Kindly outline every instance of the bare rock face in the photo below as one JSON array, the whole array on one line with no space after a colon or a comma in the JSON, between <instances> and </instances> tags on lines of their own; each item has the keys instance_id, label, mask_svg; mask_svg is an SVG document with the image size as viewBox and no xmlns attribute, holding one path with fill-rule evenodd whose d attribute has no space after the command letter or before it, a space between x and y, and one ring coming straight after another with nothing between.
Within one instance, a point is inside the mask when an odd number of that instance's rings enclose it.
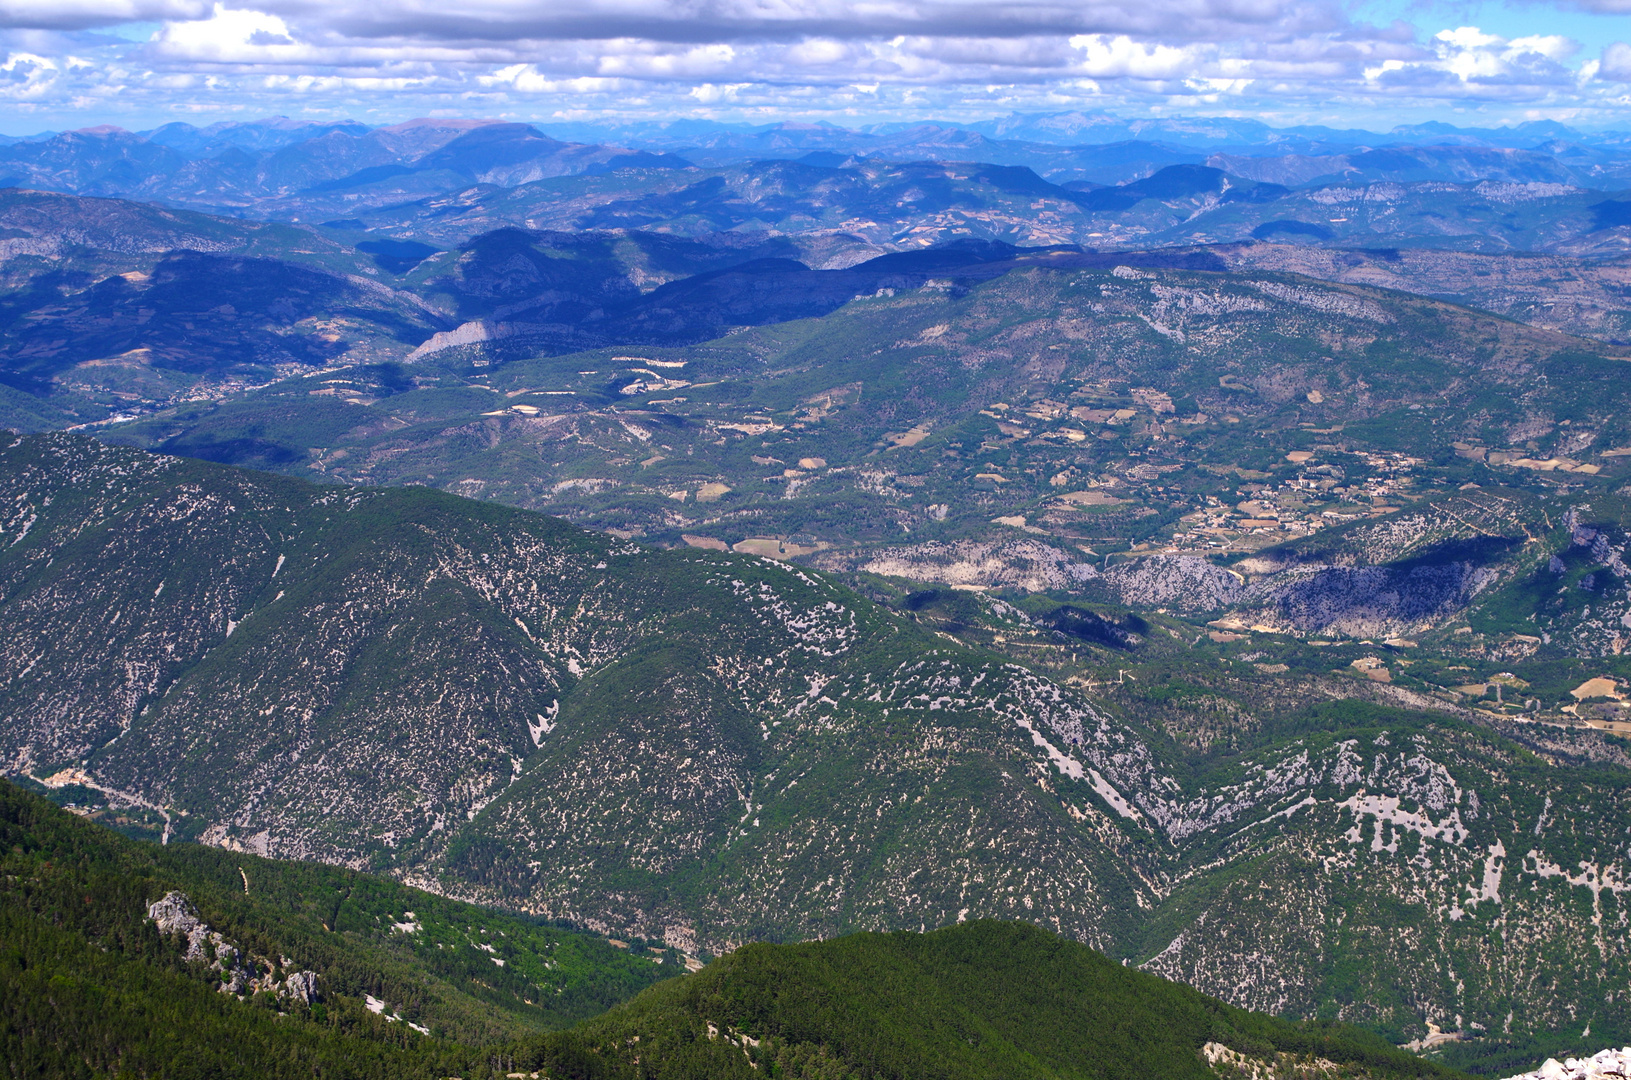
<instances>
[{"instance_id":1,"label":"bare rock face","mask_svg":"<svg viewBox=\"0 0 1631 1080\"><path fill-rule=\"evenodd\" d=\"M1155 555L1122 563L1105 573L1106 583L1116 591L1125 604L1149 607L1167 607L1185 611L1209 611L1233 605L1241 599L1245 587L1239 577L1198 557L1186 555Z\"/></svg>"},{"instance_id":2,"label":"bare rock face","mask_svg":"<svg viewBox=\"0 0 1631 1080\"><path fill-rule=\"evenodd\" d=\"M1610 1048L1601 1051L1589 1058L1569 1058L1561 1062L1555 1059L1549 1059L1537 1070L1510 1078L1508 1080L1622 1080L1631 1075L1631 1046L1617 1050Z\"/></svg>"},{"instance_id":3,"label":"bare rock face","mask_svg":"<svg viewBox=\"0 0 1631 1080\"><path fill-rule=\"evenodd\" d=\"M199 917L197 911L184 893L172 891L148 907L148 918L154 922L161 934L182 936L186 942L185 960L192 961L206 959L205 947L211 936L210 928Z\"/></svg>"},{"instance_id":4,"label":"bare rock face","mask_svg":"<svg viewBox=\"0 0 1631 1080\"><path fill-rule=\"evenodd\" d=\"M1030 592L1077 588L1100 576L1096 569L1071 552L1035 539L1000 541L975 541L933 542L817 557L816 563L825 569L857 571L957 586L1014 588Z\"/></svg>"},{"instance_id":5,"label":"bare rock face","mask_svg":"<svg viewBox=\"0 0 1631 1080\"><path fill-rule=\"evenodd\" d=\"M1238 575L1195 556L1160 554L1124 562L1104 574L1104 582L1120 602L1137 607L1162 607L1192 613L1240 608L1253 624L1268 624L1284 632L1341 634L1354 637L1420 632L1465 609L1477 595L1499 578L1497 572L1467 561L1410 567L1315 564L1290 565L1244 583Z\"/></svg>"},{"instance_id":6,"label":"bare rock face","mask_svg":"<svg viewBox=\"0 0 1631 1080\"><path fill-rule=\"evenodd\" d=\"M1444 625L1533 570L1534 533L1547 529L1544 512L1469 493L1427 504L1382 519L1316 535L1265 550L1223 568L1191 554L1160 553L1128 560L1104 573L1101 588L1117 601L1135 607L1163 607L1191 614L1227 610L1240 625L1266 627L1278 633L1333 635L1357 638L1415 635ZM1626 576L1622 542L1618 547L1607 529L1580 525L1576 514L1563 523L1571 532L1570 548L1551 556L1548 573L1563 574L1569 562L1587 559L1602 570L1598 579ZM1595 624L1574 636L1580 654L1613 652L1611 626L1622 616L1618 598L1606 598L1596 606ZM1554 636L1571 629L1560 624L1549 631Z\"/></svg>"},{"instance_id":7,"label":"bare rock face","mask_svg":"<svg viewBox=\"0 0 1631 1080\"><path fill-rule=\"evenodd\" d=\"M317 982L317 973L310 971L298 971L291 974L284 980L283 991L286 996L301 1003L310 1004L318 999Z\"/></svg>"},{"instance_id":8,"label":"bare rock face","mask_svg":"<svg viewBox=\"0 0 1631 1080\"><path fill-rule=\"evenodd\" d=\"M211 961L209 968L221 972L220 991L241 997L265 991L306 1004L318 999L317 972L303 970L289 973L280 982L277 977L278 966L271 962L246 957L241 950L204 922L186 894L173 890L148 906L148 917L162 934L180 936L186 943L185 959L190 962Z\"/></svg>"},{"instance_id":9,"label":"bare rock face","mask_svg":"<svg viewBox=\"0 0 1631 1080\"><path fill-rule=\"evenodd\" d=\"M1246 601L1261 606L1259 620L1296 631L1341 634L1353 637L1418 632L1428 629L1461 611L1498 577L1494 571L1464 562L1402 568L1379 566L1308 566L1286 571L1252 587Z\"/></svg>"}]
</instances>

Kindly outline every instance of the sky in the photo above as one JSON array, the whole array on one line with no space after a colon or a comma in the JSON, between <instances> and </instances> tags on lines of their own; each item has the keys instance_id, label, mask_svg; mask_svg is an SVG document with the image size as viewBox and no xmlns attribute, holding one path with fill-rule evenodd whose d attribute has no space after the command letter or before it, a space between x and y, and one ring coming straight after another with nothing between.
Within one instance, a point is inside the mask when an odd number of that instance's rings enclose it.
<instances>
[{"instance_id":1,"label":"sky","mask_svg":"<svg viewBox=\"0 0 1631 1080\"><path fill-rule=\"evenodd\" d=\"M1631 0L1545 2L1386 0L431 0L0 0L0 132L12 135L111 124L136 130L178 120L199 124L270 116L390 123L418 116L495 117L548 123L709 119L735 122L824 121L848 126L926 119L970 121L1016 113L1105 112L1124 117L1235 116L1277 125L1316 124L1384 131L1398 124L1433 120L1486 127L1549 118L1587 129L1631 129Z\"/></svg>"}]
</instances>

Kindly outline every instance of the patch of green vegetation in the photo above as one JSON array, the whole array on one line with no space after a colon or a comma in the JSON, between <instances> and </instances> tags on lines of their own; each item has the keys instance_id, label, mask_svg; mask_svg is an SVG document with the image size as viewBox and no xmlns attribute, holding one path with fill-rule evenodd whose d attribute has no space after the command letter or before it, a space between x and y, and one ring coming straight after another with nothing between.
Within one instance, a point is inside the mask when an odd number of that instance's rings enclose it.
<instances>
[{"instance_id":1,"label":"patch of green vegetation","mask_svg":"<svg viewBox=\"0 0 1631 1080\"><path fill-rule=\"evenodd\" d=\"M1154 1076L1208 1080L1215 1076L1201 1049L1209 1041L1270 1063L1282 1054L1302 1064L1316 1057L1337 1064L1337 1075L1445 1080L1458 1074L1410 1055L1357 1028L1321 1022L1295 1023L1235 1009L1190 989L1123 966L1078 943L1022 923L975 921L928 933L860 934L821 943L746 946L689 978L655 988L593 1022L546 1040L524 1063L573 1080L612 1078L871 1078L875 1080L1078 1080Z\"/></svg>"},{"instance_id":2,"label":"patch of green vegetation","mask_svg":"<svg viewBox=\"0 0 1631 1080\"><path fill-rule=\"evenodd\" d=\"M363 875L184 845L165 848L126 840L10 785L0 784L0 1053L14 1076L49 1080L119 1074L156 1077L480 1077L539 1069L564 1080L622 1077L973 1078L1112 1078L1138 1074L1212 1079L1200 1048L1217 1042L1274 1067L1325 1059L1344 1077L1448 1080L1454 1072L1404 1053L1358 1029L1322 1022L1294 1023L1247 1012L1114 962L1089 948L1026 924L978 921L930 933L862 934L802 945L749 945L691 975L667 980L595 1019L545 1037L515 1037L540 1024L505 1001L467 991L492 979L492 970L457 974L396 941L402 930L377 924L410 917L425 940L442 948L476 932L514 965L543 937L551 961L600 971L603 989L627 998L655 969L591 938L519 922ZM244 1001L219 991L214 970L182 959L182 947L146 919L146 904L173 889L185 890L207 922L252 958L272 957L273 968L320 971L320 999L310 1004L265 993ZM433 1032L422 1037L405 1022L417 1018ZM385 1001L385 1009L369 1010L365 996Z\"/></svg>"},{"instance_id":3,"label":"patch of green vegetation","mask_svg":"<svg viewBox=\"0 0 1631 1080\"><path fill-rule=\"evenodd\" d=\"M427 1028L435 1039L492 1045L534 1031L564 1028L683 970L672 952L616 948L603 938L463 904L355 871L317 864L282 862L185 843L162 845L133 841L58 809L46 800L0 780L0 966L11 966L4 1029L18 1052L48 1061L73 1047L62 1040L78 1026L83 1047L100 1046L109 1057L90 1063L92 1070L146 1072L135 1060L176 1060L242 1038L270 1055L283 1046L295 1063L337 1052L337 1040L366 1035L356 1046L357 1060L406 1061L396 1051L420 1043L407 1022ZM172 891L184 892L208 924L242 952L278 972L316 971L321 999L315 1006L260 997L243 1007L216 990L217 972L181 960L186 944L162 940L146 917L147 905ZM62 1016L47 1024L37 994L66 986ZM367 995L386 1002L403 1021L391 1024L362 1007ZM435 1073L437 1053L427 1051L408 1074ZM182 1030L190 1012L201 1017L195 1032ZM170 1065L152 1064L154 1075L169 1075Z\"/></svg>"},{"instance_id":4,"label":"patch of green vegetation","mask_svg":"<svg viewBox=\"0 0 1631 1080\"><path fill-rule=\"evenodd\" d=\"M1428 1059L1481 1077L1502 1078L1530 1071L1547 1058L1588 1057L1604 1046L1622 1046L1631 1040L1631 1033L1594 1030L1588 1036L1583 1029L1578 1035L1567 1032L1522 1036L1497 1035L1444 1042L1424 1053Z\"/></svg>"}]
</instances>

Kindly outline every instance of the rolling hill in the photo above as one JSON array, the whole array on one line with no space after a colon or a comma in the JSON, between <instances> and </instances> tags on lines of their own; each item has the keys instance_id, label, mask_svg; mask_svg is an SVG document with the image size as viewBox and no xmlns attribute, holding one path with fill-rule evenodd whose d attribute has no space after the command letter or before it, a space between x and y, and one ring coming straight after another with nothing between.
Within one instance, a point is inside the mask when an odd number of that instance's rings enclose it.
<instances>
[{"instance_id":1,"label":"rolling hill","mask_svg":"<svg viewBox=\"0 0 1631 1080\"><path fill-rule=\"evenodd\" d=\"M529 1057L551 1074L578 1077L819 1077L832 1076L990 1078L1037 1080L1155 1076L1211 1078L1238 1068L1270 1077L1313 1071L1346 1076L1453 1077L1456 1073L1405 1054L1374 1035L1339 1025L1295 1024L1236 1010L1191 990L1116 964L1098 953L1026 924L980 921L925 933L861 934L820 943L746 946L694 976L655 988L603 1017L548 1040Z\"/></svg>"},{"instance_id":2,"label":"rolling hill","mask_svg":"<svg viewBox=\"0 0 1631 1080\"><path fill-rule=\"evenodd\" d=\"M1242 555L1473 483L1554 492L1610 490L1625 468L1621 360L1611 347L1415 295L1278 273L1209 270L1210 250L1116 257L973 245L879 258L839 272L768 261L679 280L606 309L618 346L547 357L569 331L526 314L474 323L486 337L440 338L391 386L366 369L333 374L321 388L293 379L217 405L184 406L122 428L110 438L151 448L361 483L420 483L569 516L584 523L673 545L687 536L726 546L763 542L836 568L860 569L879 556L867 552L1002 536L1039 541L1092 563L1111 552ZM580 343L602 323L591 319L570 330ZM713 341L684 344L734 322L739 327Z\"/></svg>"}]
</instances>

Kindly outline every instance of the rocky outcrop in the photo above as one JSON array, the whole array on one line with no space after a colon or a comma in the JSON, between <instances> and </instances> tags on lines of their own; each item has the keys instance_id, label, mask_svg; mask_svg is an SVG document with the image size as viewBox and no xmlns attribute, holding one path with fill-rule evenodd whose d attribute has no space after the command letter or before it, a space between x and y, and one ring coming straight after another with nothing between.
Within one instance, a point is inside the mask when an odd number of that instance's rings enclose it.
<instances>
[{"instance_id":1,"label":"rocky outcrop","mask_svg":"<svg viewBox=\"0 0 1631 1080\"><path fill-rule=\"evenodd\" d=\"M1195 556L1162 554L1120 563L1104 575L1106 584L1129 606L1166 607L1188 612L1210 611L1238 603L1242 596L1245 585L1239 576Z\"/></svg>"},{"instance_id":2,"label":"rocky outcrop","mask_svg":"<svg viewBox=\"0 0 1631 1080\"><path fill-rule=\"evenodd\" d=\"M186 941L185 960L192 961L206 959L206 945L210 943L211 929L198 917L198 913L184 893L172 891L148 907L148 919L154 923L161 934L179 936ZM220 940L221 935L215 934L215 939Z\"/></svg>"},{"instance_id":3,"label":"rocky outcrop","mask_svg":"<svg viewBox=\"0 0 1631 1080\"><path fill-rule=\"evenodd\" d=\"M289 974L283 984L283 995L305 1004L310 1004L318 1000L317 976L315 972L303 970Z\"/></svg>"},{"instance_id":4,"label":"rocky outcrop","mask_svg":"<svg viewBox=\"0 0 1631 1080\"><path fill-rule=\"evenodd\" d=\"M1348 566L1323 563L1292 564L1251 580L1196 556L1160 554L1121 563L1103 575L1104 583L1119 602L1136 607L1162 607L1193 614L1239 608L1244 625L1268 625L1280 631L1339 634L1356 637L1421 632L1464 610L1478 594L1499 578L1496 570L1468 561L1409 566Z\"/></svg>"},{"instance_id":5,"label":"rocky outcrop","mask_svg":"<svg viewBox=\"0 0 1631 1080\"><path fill-rule=\"evenodd\" d=\"M1037 540L931 542L816 557L816 564L825 569L855 571L943 584L955 587L1014 588L1029 592L1079 588L1100 575L1096 569L1073 553Z\"/></svg>"},{"instance_id":6,"label":"rocky outcrop","mask_svg":"<svg viewBox=\"0 0 1631 1080\"><path fill-rule=\"evenodd\" d=\"M1631 1075L1631 1045L1618 1050L1611 1048L1603 1050L1589 1058L1568 1058L1561 1062L1556 1059L1547 1059L1539 1069L1513 1077L1508 1080L1624 1080Z\"/></svg>"},{"instance_id":7,"label":"rocky outcrop","mask_svg":"<svg viewBox=\"0 0 1631 1080\"><path fill-rule=\"evenodd\" d=\"M414 361L447 349L502 340L515 336L517 331L513 324L483 320L465 322L452 330L437 332L421 344L409 355L408 360Z\"/></svg>"},{"instance_id":8,"label":"rocky outcrop","mask_svg":"<svg viewBox=\"0 0 1631 1080\"><path fill-rule=\"evenodd\" d=\"M1495 570L1460 561L1443 564L1416 566L1407 569L1385 566L1302 566L1254 584L1242 599L1247 603L1262 608L1261 622L1296 631L1339 634L1358 637L1418 632L1434 626L1466 608L1473 598L1498 577Z\"/></svg>"},{"instance_id":9,"label":"rocky outcrop","mask_svg":"<svg viewBox=\"0 0 1631 1080\"><path fill-rule=\"evenodd\" d=\"M289 966L249 957L203 921L187 895L178 891L172 891L148 906L148 916L162 935L178 937L185 942L184 959L190 962L209 962L209 969L221 972L220 991L242 997L259 992L270 992L308 1005L318 999L318 973L308 970L288 971L280 981L278 971Z\"/></svg>"},{"instance_id":10,"label":"rocky outcrop","mask_svg":"<svg viewBox=\"0 0 1631 1080\"><path fill-rule=\"evenodd\" d=\"M1324 1077L1336 1077L1351 1075L1350 1071L1335 1062L1321 1058L1300 1057L1286 1052L1273 1053L1267 1056L1258 1056L1237 1051L1217 1042L1208 1042L1202 1047L1201 1054L1217 1075L1235 1080L1317 1080Z\"/></svg>"}]
</instances>

